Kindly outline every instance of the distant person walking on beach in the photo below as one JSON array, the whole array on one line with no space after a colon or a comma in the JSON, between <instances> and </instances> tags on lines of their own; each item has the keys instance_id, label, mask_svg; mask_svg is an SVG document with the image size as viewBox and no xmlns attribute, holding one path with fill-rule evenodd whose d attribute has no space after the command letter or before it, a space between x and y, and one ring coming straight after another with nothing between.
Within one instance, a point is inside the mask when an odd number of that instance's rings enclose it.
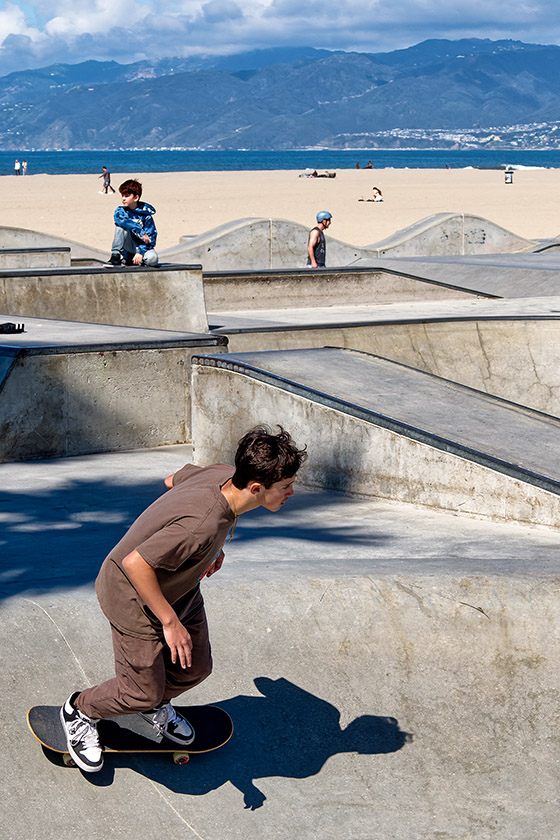
<instances>
[{"instance_id":1,"label":"distant person walking on beach","mask_svg":"<svg viewBox=\"0 0 560 840\"><path fill-rule=\"evenodd\" d=\"M14 168L14 174L17 176L21 175L21 166L20 162L17 158L15 161Z\"/></svg>"},{"instance_id":2,"label":"distant person walking on beach","mask_svg":"<svg viewBox=\"0 0 560 840\"><path fill-rule=\"evenodd\" d=\"M316 215L317 225L310 231L308 241L308 250L307 265L311 268L324 268L326 264L326 242L324 232L330 226L332 219L331 213L327 211L321 211Z\"/></svg>"},{"instance_id":3,"label":"distant person walking on beach","mask_svg":"<svg viewBox=\"0 0 560 840\"><path fill-rule=\"evenodd\" d=\"M22 175L25 176L27 175L27 161L25 160L23 160L21 170L22 168Z\"/></svg>"},{"instance_id":4,"label":"distant person walking on beach","mask_svg":"<svg viewBox=\"0 0 560 840\"><path fill-rule=\"evenodd\" d=\"M102 174L97 177L103 178L103 189L99 192L103 193L108 194L109 188L114 194L116 191L111 185L111 175L106 166L102 166Z\"/></svg>"},{"instance_id":5,"label":"distant person walking on beach","mask_svg":"<svg viewBox=\"0 0 560 840\"><path fill-rule=\"evenodd\" d=\"M115 232L109 260L103 265L109 268L124 265L139 265L158 266L158 255L154 249L157 238L157 232L153 217L156 212L155 208L146 202L141 201L142 189L142 184L133 178L123 182L119 187L119 191L122 197L122 206L117 207L114 214Z\"/></svg>"}]
</instances>

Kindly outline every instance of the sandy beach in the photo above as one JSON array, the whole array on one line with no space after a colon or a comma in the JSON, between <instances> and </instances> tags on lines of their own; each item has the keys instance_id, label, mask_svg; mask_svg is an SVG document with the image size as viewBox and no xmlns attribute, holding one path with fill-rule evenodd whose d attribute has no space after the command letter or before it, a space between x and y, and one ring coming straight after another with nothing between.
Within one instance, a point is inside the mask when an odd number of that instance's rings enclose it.
<instances>
[{"instance_id":1,"label":"sandy beach","mask_svg":"<svg viewBox=\"0 0 560 840\"><path fill-rule=\"evenodd\" d=\"M156 207L160 250L176 244L180 236L199 234L232 220L248 217L272 217L288 219L312 227L317 210L328 209L333 215L331 237L360 246L373 244L419 220L438 212L463 212L482 216L521 236L533 239L548 239L560 234L558 198L560 191L560 170L517 170L512 185L505 185L504 171L459 169L443 170L403 169L380 169L376 170L338 170L335 179L300 178L301 171L141 173L112 173L112 184L116 187L127 177L138 177L144 185L144 198ZM112 240L113 212L120 198L118 194L101 195L98 191L101 183L96 174L88 175L33 175L25 177L4 176L0 180L3 202L2 225L22 227L62 236L108 251ZM384 196L383 204L358 200L370 197L373 186L379 186Z\"/></svg>"}]
</instances>

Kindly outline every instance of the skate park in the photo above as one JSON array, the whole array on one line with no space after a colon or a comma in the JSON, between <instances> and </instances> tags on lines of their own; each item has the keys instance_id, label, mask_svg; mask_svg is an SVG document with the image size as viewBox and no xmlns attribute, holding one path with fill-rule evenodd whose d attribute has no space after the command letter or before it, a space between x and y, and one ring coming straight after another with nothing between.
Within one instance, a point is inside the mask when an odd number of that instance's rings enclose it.
<instances>
[{"instance_id":1,"label":"skate park","mask_svg":"<svg viewBox=\"0 0 560 840\"><path fill-rule=\"evenodd\" d=\"M3 437L13 443L2 452L2 541L7 552L2 583L7 682L18 687L8 698L5 803L13 836L65 837L78 801L88 836L155 837L301 837L536 838L557 831L558 701L558 513L560 477L558 458L558 260L552 248L535 254L536 243L479 253L446 253L414 232L417 254L363 255L314 276L294 266L205 265L187 257L171 269L116 272L111 280L99 266L82 264L2 269L2 321L26 324L24 333L0 335L2 372L1 406ZM241 434L255 422L282 423L310 453L294 497L278 517L260 513L242 517L220 574L204 585L214 653L214 674L194 691L194 703L214 702L231 712L237 730L227 746L182 768L150 756L111 757L96 780L48 761L26 728L25 713L34 702L62 702L71 689L108 677L111 638L92 589L101 560L137 514L163 491L162 479L186 462L228 461ZM25 811L15 805L31 773L35 790Z\"/></svg>"}]
</instances>

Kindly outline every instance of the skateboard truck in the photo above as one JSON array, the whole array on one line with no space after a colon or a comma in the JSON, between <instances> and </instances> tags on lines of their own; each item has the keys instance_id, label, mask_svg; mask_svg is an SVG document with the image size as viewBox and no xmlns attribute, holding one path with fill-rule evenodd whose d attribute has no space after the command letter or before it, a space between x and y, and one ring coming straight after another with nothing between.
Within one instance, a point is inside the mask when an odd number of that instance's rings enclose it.
<instances>
[{"instance_id":1,"label":"skateboard truck","mask_svg":"<svg viewBox=\"0 0 560 840\"><path fill-rule=\"evenodd\" d=\"M0 334L7 334L24 333L24 324L16 324L12 322L5 322L0 325Z\"/></svg>"}]
</instances>

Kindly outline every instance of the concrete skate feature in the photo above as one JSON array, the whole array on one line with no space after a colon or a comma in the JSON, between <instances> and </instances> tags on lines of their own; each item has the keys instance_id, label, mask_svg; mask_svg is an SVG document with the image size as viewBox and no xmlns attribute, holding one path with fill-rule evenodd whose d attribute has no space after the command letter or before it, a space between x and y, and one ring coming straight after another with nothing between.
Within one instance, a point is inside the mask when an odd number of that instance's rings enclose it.
<instances>
[{"instance_id":1,"label":"concrete skate feature","mask_svg":"<svg viewBox=\"0 0 560 840\"><path fill-rule=\"evenodd\" d=\"M453 300L486 295L440 280L436 281L389 269L363 268L346 267L341 269L247 271L213 272L204 271L203 278L206 307L211 312L260 309L282 309L345 306L351 301L353 305L383 303L391 303L397 301Z\"/></svg>"},{"instance_id":2,"label":"concrete skate feature","mask_svg":"<svg viewBox=\"0 0 560 840\"><path fill-rule=\"evenodd\" d=\"M308 227L284 219L246 218L220 226L197 236L183 238L180 244L163 252L166 259L201 262L205 271L236 269L241 270L291 268L305 265L307 249ZM451 255L504 253L530 250L536 245L533 241L522 238L481 217L459 213L440 213L425 218L381 241L367 246L353 246L328 235L328 265L343 266L351 264L358 259L370 259L385 256Z\"/></svg>"},{"instance_id":3,"label":"concrete skate feature","mask_svg":"<svg viewBox=\"0 0 560 840\"><path fill-rule=\"evenodd\" d=\"M333 346L357 350L381 356L560 418L560 297L498 300L475 299L409 302L370 306L343 306L302 309L209 313L213 333L228 335L229 352L294 349Z\"/></svg>"},{"instance_id":4,"label":"concrete skate feature","mask_svg":"<svg viewBox=\"0 0 560 840\"><path fill-rule=\"evenodd\" d=\"M0 225L0 248L16 248L21 249L69 247L71 251L71 258L79 260L90 260L94 262L103 262L108 256L106 252L66 238L44 233L39 231L17 227L12 227Z\"/></svg>"},{"instance_id":5,"label":"concrete skate feature","mask_svg":"<svg viewBox=\"0 0 560 840\"><path fill-rule=\"evenodd\" d=\"M111 756L95 781L49 761L26 728L26 711L34 703L60 703L75 689L112 676L110 630L95 600L93 582L102 560L136 515L164 491L162 479L190 459L183 446L136 452L1 465L0 492L3 549L1 646L4 683L19 686L4 697L4 781L0 811L6 840L24 837L63 838L74 821L77 800L89 840L107 840L107 824L119 823L119 839L200 837L216 840L237 836L251 840L371 838L371 832L393 840L440 836L536 840L557 835L557 735L551 723L558 717L558 631L557 535L544 529L472 520L377 499L367 500L300 488L278 516L265 511L241 516L221 572L203 583L214 656L214 675L192 692L192 702L215 702L232 714L237 732L227 748L182 768L144 755L116 761ZM22 791L33 778L32 793L22 808Z\"/></svg>"},{"instance_id":6,"label":"concrete skate feature","mask_svg":"<svg viewBox=\"0 0 560 840\"><path fill-rule=\"evenodd\" d=\"M438 213L425 218L368 247L379 257L390 256L400 257L425 255L438 256L507 253L532 250L535 245L534 241L520 237L488 220L478 216L461 213Z\"/></svg>"},{"instance_id":7,"label":"concrete skate feature","mask_svg":"<svg viewBox=\"0 0 560 840\"><path fill-rule=\"evenodd\" d=\"M226 451L231 453L244 428L258 422L289 424L296 438L309 440L311 457L302 472L303 480L312 485L366 495L375 496L501 520L512 520L557 527L560 520L560 422L463 386L369 354L335 348L319 350L250 353L217 357L193 357L193 440L198 462L216 461L216 440L223 446L227 428Z\"/></svg>"},{"instance_id":8,"label":"concrete skate feature","mask_svg":"<svg viewBox=\"0 0 560 840\"><path fill-rule=\"evenodd\" d=\"M227 339L186 333L113 327L25 318L25 333L0 336L0 461L59 456L183 443L191 439L189 368L192 353L206 350L215 353L227 345ZM14 320L14 316L0 315L0 321Z\"/></svg>"},{"instance_id":9,"label":"concrete skate feature","mask_svg":"<svg viewBox=\"0 0 560 840\"><path fill-rule=\"evenodd\" d=\"M202 283L201 267L196 265L164 265L155 268L139 267L98 268L94 267L0 271L0 304L4 311L17 312L22 316L193 332L207 332L208 328Z\"/></svg>"},{"instance_id":10,"label":"concrete skate feature","mask_svg":"<svg viewBox=\"0 0 560 840\"><path fill-rule=\"evenodd\" d=\"M369 265L377 270L386 269L411 275L419 279L443 282L483 295L506 298L513 298L557 295L560 290L560 253L540 254L528 254L449 257L386 258L374 261L360 260L358 266Z\"/></svg>"},{"instance_id":11,"label":"concrete skate feature","mask_svg":"<svg viewBox=\"0 0 560 840\"><path fill-rule=\"evenodd\" d=\"M49 267L70 266L71 262L70 256L72 250L68 247L46 247L42 248L0 248L0 269L12 269L40 267Z\"/></svg>"},{"instance_id":12,"label":"concrete skate feature","mask_svg":"<svg viewBox=\"0 0 560 840\"><path fill-rule=\"evenodd\" d=\"M305 267L309 227L285 219L257 217L248 217L232 221L197 235L182 237L179 243L160 252L161 260L185 263L201 263L206 271L278 269ZM426 217L385 239L367 246L355 246L328 235L328 264L332 266L347 266L360 259L368 260L386 256L453 255L507 253L533 250L537 243L518 236L488 220L474 215L446 211ZM73 260L86 259L102 262L108 256L105 252L62 238L20 228L0 227L0 247L37 247L63 245L71 247Z\"/></svg>"}]
</instances>

